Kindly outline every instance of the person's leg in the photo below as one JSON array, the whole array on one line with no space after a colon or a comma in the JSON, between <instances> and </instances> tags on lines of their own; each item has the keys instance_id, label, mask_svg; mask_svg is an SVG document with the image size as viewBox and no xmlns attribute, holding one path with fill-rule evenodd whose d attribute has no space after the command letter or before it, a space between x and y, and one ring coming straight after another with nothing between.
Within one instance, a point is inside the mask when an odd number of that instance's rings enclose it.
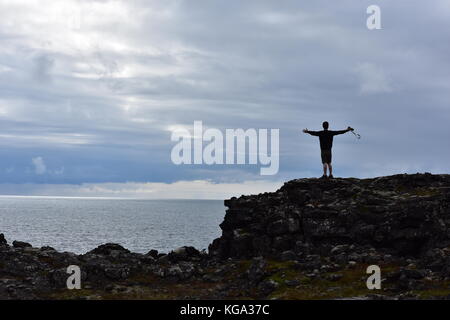
<instances>
[{"instance_id":1,"label":"person's leg","mask_svg":"<svg viewBox=\"0 0 450 320\"><path fill-rule=\"evenodd\" d=\"M326 161L328 166L329 174L329 178L333 178L332 171L332 163L331 165L332 159L332 153L331 149L327 151L327 161Z\"/></svg>"},{"instance_id":2,"label":"person's leg","mask_svg":"<svg viewBox=\"0 0 450 320\"><path fill-rule=\"evenodd\" d=\"M321 158L323 166L323 174L322 178L325 178L326 176L327 169L326 158L326 152L325 150L321 150Z\"/></svg>"}]
</instances>

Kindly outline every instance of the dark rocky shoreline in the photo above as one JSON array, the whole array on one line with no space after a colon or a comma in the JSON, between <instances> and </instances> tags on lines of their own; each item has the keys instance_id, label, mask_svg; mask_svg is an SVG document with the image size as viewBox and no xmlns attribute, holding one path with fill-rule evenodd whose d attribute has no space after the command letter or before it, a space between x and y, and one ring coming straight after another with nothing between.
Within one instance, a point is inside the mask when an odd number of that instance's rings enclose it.
<instances>
[{"instance_id":1,"label":"dark rocky shoreline","mask_svg":"<svg viewBox=\"0 0 450 320\"><path fill-rule=\"evenodd\" d=\"M15 241L10 245L0 233L0 299L341 299L350 298L373 299L450 299L450 175L408 174L368 179L300 179L289 181L276 192L229 199L224 202L228 209L221 227L224 233L210 245L208 252L201 252L192 247L183 247L166 254L151 250L146 254L133 253L117 244L105 244L83 255L57 251L49 247L35 248L25 242ZM382 290L368 290L366 286L366 267L373 264L378 265L382 273ZM66 286L68 265L78 265L82 272L82 290L68 290Z\"/></svg>"}]
</instances>

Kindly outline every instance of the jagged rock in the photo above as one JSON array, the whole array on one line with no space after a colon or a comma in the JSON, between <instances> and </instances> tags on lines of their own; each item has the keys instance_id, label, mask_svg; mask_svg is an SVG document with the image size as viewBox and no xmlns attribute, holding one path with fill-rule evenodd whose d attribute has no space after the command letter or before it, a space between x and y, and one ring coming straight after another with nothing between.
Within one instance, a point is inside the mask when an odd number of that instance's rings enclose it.
<instances>
[{"instance_id":1,"label":"jagged rock","mask_svg":"<svg viewBox=\"0 0 450 320\"><path fill-rule=\"evenodd\" d=\"M279 284L273 280L269 279L264 281L263 281L258 285L258 289L261 291L262 295L268 295L278 288L279 286Z\"/></svg>"},{"instance_id":2,"label":"jagged rock","mask_svg":"<svg viewBox=\"0 0 450 320\"><path fill-rule=\"evenodd\" d=\"M406 269L401 271L401 277L403 276L406 278L413 279L417 279L415 280L421 279L425 277L426 273L424 270L410 269Z\"/></svg>"},{"instance_id":3,"label":"jagged rock","mask_svg":"<svg viewBox=\"0 0 450 320\"><path fill-rule=\"evenodd\" d=\"M115 280L125 279L129 277L130 273L130 268L129 266L125 266L121 265L123 266L118 266L106 267L104 271L107 278Z\"/></svg>"},{"instance_id":4,"label":"jagged rock","mask_svg":"<svg viewBox=\"0 0 450 320\"><path fill-rule=\"evenodd\" d=\"M147 254L142 257L141 257L140 261L145 264L153 264L156 260L157 259Z\"/></svg>"},{"instance_id":5,"label":"jagged rock","mask_svg":"<svg viewBox=\"0 0 450 320\"><path fill-rule=\"evenodd\" d=\"M52 284L57 288L62 288L66 287L67 283L67 279L69 275L67 274L66 269L62 268L58 268L60 269L50 270L48 276Z\"/></svg>"},{"instance_id":6,"label":"jagged rock","mask_svg":"<svg viewBox=\"0 0 450 320\"><path fill-rule=\"evenodd\" d=\"M32 247L32 245L26 242L18 241L13 241L13 247L18 248L25 248Z\"/></svg>"},{"instance_id":7,"label":"jagged rock","mask_svg":"<svg viewBox=\"0 0 450 320\"><path fill-rule=\"evenodd\" d=\"M330 252L330 254L334 255L335 254L337 255L348 251L349 247L348 245L338 245L334 247L333 248Z\"/></svg>"},{"instance_id":8,"label":"jagged rock","mask_svg":"<svg viewBox=\"0 0 450 320\"><path fill-rule=\"evenodd\" d=\"M268 234L273 236L280 235L287 233L289 229L289 226L288 221L282 220L281 219L276 221L275 221L268 225L267 232Z\"/></svg>"},{"instance_id":9,"label":"jagged rock","mask_svg":"<svg viewBox=\"0 0 450 320\"><path fill-rule=\"evenodd\" d=\"M5 238L3 233L1 233L0 236L0 246L6 246L7 244L7 242Z\"/></svg>"},{"instance_id":10,"label":"jagged rock","mask_svg":"<svg viewBox=\"0 0 450 320\"><path fill-rule=\"evenodd\" d=\"M256 284L260 281L262 280L266 273L265 267L266 269L267 264L266 260L262 257L257 257L252 260L252 263L249 268L246 272L247 277L250 281L250 283Z\"/></svg>"},{"instance_id":11,"label":"jagged rock","mask_svg":"<svg viewBox=\"0 0 450 320\"><path fill-rule=\"evenodd\" d=\"M112 243L108 243L99 246L87 253L93 254L104 255L112 255L116 253L129 253L131 252L127 249L118 244Z\"/></svg>"},{"instance_id":12,"label":"jagged rock","mask_svg":"<svg viewBox=\"0 0 450 320\"><path fill-rule=\"evenodd\" d=\"M283 261L296 260L297 258L297 256L295 252L291 250L289 250L281 253L280 258Z\"/></svg>"},{"instance_id":13,"label":"jagged rock","mask_svg":"<svg viewBox=\"0 0 450 320\"><path fill-rule=\"evenodd\" d=\"M167 254L160 254L162 255L158 255L157 262L161 264L169 263L170 262L169 255Z\"/></svg>"},{"instance_id":14,"label":"jagged rock","mask_svg":"<svg viewBox=\"0 0 450 320\"><path fill-rule=\"evenodd\" d=\"M42 251L57 251L52 247L48 246L44 246L39 249Z\"/></svg>"},{"instance_id":15,"label":"jagged rock","mask_svg":"<svg viewBox=\"0 0 450 320\"><path fill-rule=\"evenodd\" d=\"M149 251L146 255L153 257L155 259L159 258L158 257L158 251L153 249Z\"/></svg>"},{"instance_id":16,"label":"jagged rock","mask_svg":"<svg viewBox=\"0 0 450 320\"><path fill-rule=\"evenodd\" d=\"M178 263L170 265L168 268L163 271L163 277L169 277L174 278L177 280L184 280L189 278L193 276L196 271L196 269L193 263L192 263L184 261Z\"/></svg>"},{"instance_id":17,"label":"jagged rock","mask_svg":"<svg viewBox=\"0 0 450 320\"><path fill-rule=\"evenodd\" d=\"M191 246L183 246L172 251L167 255L167 259L172 262L185 261L187 260L198 259L200 258L201 254L197 249Z\"/></svg>"}]
</instances>

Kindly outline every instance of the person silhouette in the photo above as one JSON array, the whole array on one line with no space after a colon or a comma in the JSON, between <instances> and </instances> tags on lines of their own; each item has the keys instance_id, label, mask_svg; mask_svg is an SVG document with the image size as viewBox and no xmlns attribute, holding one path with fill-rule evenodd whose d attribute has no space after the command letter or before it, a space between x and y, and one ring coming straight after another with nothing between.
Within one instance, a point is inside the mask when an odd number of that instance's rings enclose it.
<instances>
[{"instance_id":1,"label":"person silhouette","mask_svg":"<svg viewBox=\"0 0 450 320\"><path fill-rule=\"evenodd\" d=\"M350 131L353 131L354 129L350 127L344 130L340 130L336 131L328 130L329 124L326 120L322 125L324 130L320 131L312 131L305 129L302 131L309 134L313 136L318 136L320 141L321 155L322 162L323 166L323 174L322 178L327 178L327 167L329 172L329 178L333 178L332 171L332 164L331 166L332 158L332 151L331 151L333 143L333 137L336 135L343 134Z\"/></svg>"}]
</instances>

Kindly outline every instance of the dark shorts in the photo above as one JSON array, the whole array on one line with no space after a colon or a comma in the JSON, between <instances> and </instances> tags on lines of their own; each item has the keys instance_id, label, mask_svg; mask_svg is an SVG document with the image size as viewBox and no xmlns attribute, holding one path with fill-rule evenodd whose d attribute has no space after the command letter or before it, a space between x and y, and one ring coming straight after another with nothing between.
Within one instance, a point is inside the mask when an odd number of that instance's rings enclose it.
<instances>
[{"instance_id":1,"label":"dark shorts","mask_svg":"<svg viewBox=\"0 0 450 320\"><path fill-rule=\"evenodd\" d=\"M321 155L322 163L326 163L331 164L332 157L332 153L331 150L321 150Z\"/></svg>"}]
</instances>

